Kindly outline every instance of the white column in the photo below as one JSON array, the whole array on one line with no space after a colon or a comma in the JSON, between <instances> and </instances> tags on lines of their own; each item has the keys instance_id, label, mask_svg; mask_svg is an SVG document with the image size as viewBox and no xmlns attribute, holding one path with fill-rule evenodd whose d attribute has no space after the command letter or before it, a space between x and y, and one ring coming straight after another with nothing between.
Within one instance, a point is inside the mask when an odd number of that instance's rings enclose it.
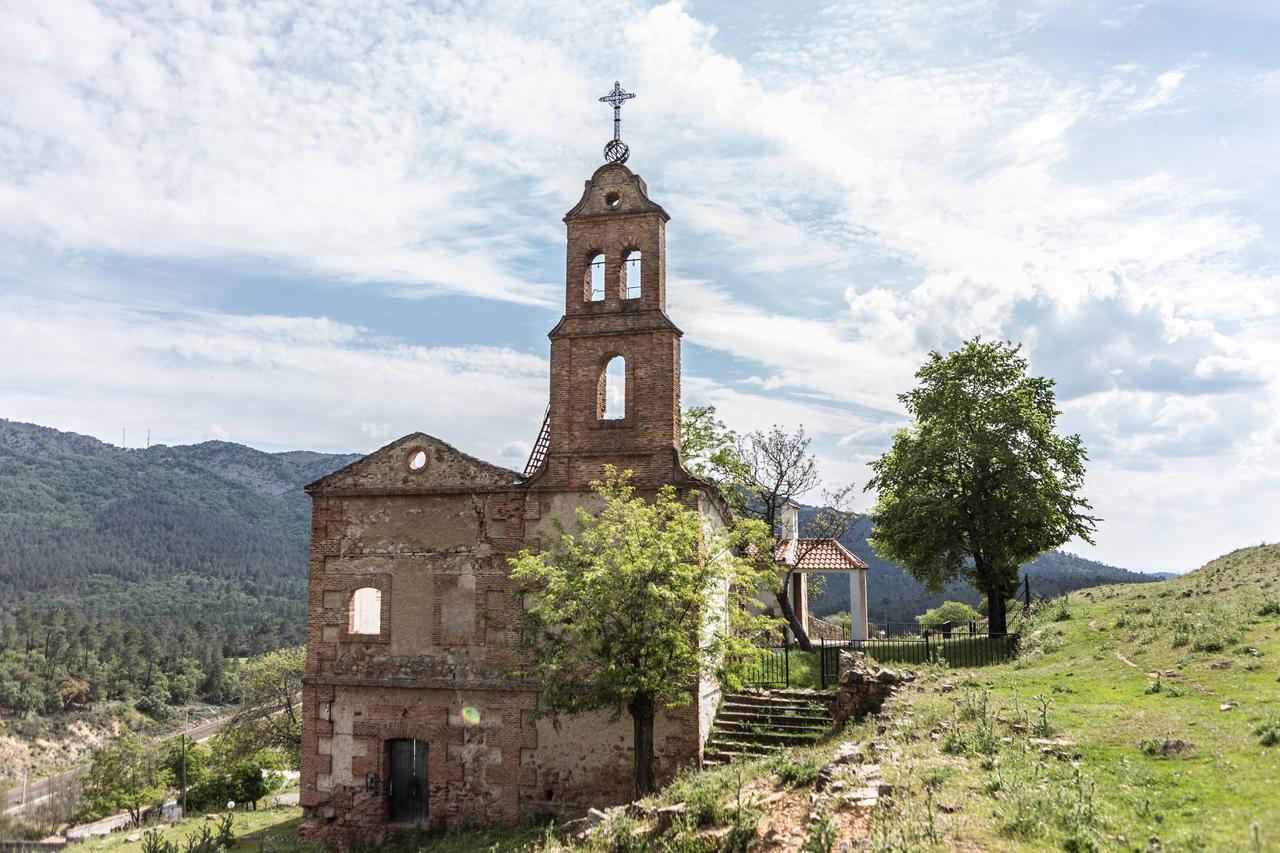
<instances>
[{"instance_id":1,"label":"white column","mask_svg":"<svg viewBox=\"0 0 1280 853\"><path fill-rule=\"evenodd\" d=\"M868 617L866 587L866 570L856 569L849 573L850 597L851 637L855 640L868 640Z\"/></svg>"}]
</instances>

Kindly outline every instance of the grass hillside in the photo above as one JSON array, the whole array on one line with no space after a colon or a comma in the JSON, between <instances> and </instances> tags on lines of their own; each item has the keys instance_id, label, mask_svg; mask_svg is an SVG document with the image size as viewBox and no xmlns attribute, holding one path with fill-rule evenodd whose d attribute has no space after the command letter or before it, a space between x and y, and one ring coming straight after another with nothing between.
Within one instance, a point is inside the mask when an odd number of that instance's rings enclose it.
<instances>
[{"instance_id":1,"label":"grass hillside","mask_svg":"<svg viewBox=\"0 0 1280 853\"><path fill-rule=\"evenodd\" d=\"M1025 650L1013 663L978 669L921 668L920 677L892 699L884 715L853 725L824 745L689 775L653 798L654 807L682 803L680 820L665 829L650 822L620 820L582 845L547 845L540 849L637 850L835 850L920 851L989 850L1261 851L1280 849L1280 545L1237 551L1181 578L1153 584L1112 586L1078 592L1045 604L1024 624ZM835 781L824 789L818 772L839 741L857 742L884 783L877 808L870 814Z\"/></svg>"},{"instance_id":2,"label":"grass hillside","mask_svg":"<svg viewBox=\"0 0 1280 853\"><path fill-rule=\"evenodd\" d=\"M898 787L872 832L880 849L1280 850L1280 545L1236 551L1182 577L1157 584L1115 586L1077 592L1043 609L1027 627L1024 656L1016 663L979 670L932 672L903 699L884 738L886 779Z\"/></svg>"}]
</instances>

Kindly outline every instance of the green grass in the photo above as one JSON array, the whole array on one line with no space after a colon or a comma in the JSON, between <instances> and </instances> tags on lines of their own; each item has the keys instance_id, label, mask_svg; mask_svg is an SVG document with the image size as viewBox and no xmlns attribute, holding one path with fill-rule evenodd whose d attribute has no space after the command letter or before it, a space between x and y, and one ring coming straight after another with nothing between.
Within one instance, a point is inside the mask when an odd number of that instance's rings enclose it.
<instances>
[{"instance_id":1,"label":"green grass","mask_svg":"<svg viewBox=\"0 0 1280 853\"><path fill-rule=\"evenodd\" d=\"M535 850L546 834L545 826L530 824L512 828L426 833L401 835L388 844L368 848L391 852L429 850L433 853L515 853ZM323 848L298 841L296 833L302 821L301 808L294 806L236 812L234 826L238 840L233 850L240 853L323 853ZM126 842L125 837L139 830L127 830L87 841L83 849L113 853L128 853L141 850L142 842ZM172 826L151 827L161 832L164 838L182 844L188 836L198 833L204 825L214 829L217 824L203 820L203 816L197 816Z\"/></svg>"},{"instance_id":2,"label":"green grass","mask_svg":"<svg viewBox=\"0 0 1280 853\"><path fill-rule=\"evenodd\" d=\"M252 853L263 850L319 850L299 843L296 838L296 831L302 820L301 808L294 806L236 812L234 820L234 830L239 840L234 850ZM203 826L216 829L216 823L204 820L203 816L196 816L172 826L146 827L142 830L129 829L87 840L81 849L117 853L142 850L142 842L128 842L124 839L132 833L158 829L164 838L182 844L188 836L198 833Z\"/></svg>"},{"instance_id":3,"label":"green grass","mask_svg":"<svg viewBox=\"0 0 1280 853\"><path fill-rule=\"evenodd\" d=\"M819 652L804 652L794 648L790 653L789 668L790 688L822 690Z\"/></svg>"},{"instance_id":4,"label":"green grass","mask_svg":"<svg viewBox=\"0 0 1280 853\"><path fill-rule=\"evenodd\" d=\"M1075 592L1064 601L1067 619L1056 604L1045 608L1024 628L1024 655L1014 663L977 669L928 671L920 685L904 698L909 723L886 734L893 760L883 760L899 793L877 821L878 848L942 849L973 846L992 849L1142 849L1156 836L1167 850L1252 850L1256 838L1261 850L1280 850L1280 735L1272 735L1280 719L1280 615L1272 605L1280 588L1280 545L1236 551L1185 577L1157 584L1113 586ZM954 807L954 811L926 810L926 798ZM1062 745L1035 743L1034 737L1066 740Z\"/></svg>"}]
</instances>

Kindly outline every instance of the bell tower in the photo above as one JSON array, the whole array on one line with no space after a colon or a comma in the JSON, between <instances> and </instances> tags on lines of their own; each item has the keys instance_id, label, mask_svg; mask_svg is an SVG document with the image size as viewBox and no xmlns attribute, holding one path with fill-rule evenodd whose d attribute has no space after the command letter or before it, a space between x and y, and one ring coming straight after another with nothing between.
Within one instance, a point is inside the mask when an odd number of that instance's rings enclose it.
<instances>
[{"instance_id":1,"label":"bell tower","mask_svg":"<svg viewBox=\"0 0 1280 853\"><path fill-rule=\"evenodd\" d=\"M631 96L615 84L614 91L601 100L615 105L615 136L605 149L606 162L586 181L581 200L563 217L567 227L565 314L549 335L551 342L550 406L548 413L546 459L535 479L539 486L580 489L601 476L604 464L633 471L633 483L642 489L691 480L679 463L680 429L680 331L665 313L665 226L670 216L648 196L645 182L624 165L630 152L619 137L617 111L622 101Z\"/></svg>"}]
</instances>

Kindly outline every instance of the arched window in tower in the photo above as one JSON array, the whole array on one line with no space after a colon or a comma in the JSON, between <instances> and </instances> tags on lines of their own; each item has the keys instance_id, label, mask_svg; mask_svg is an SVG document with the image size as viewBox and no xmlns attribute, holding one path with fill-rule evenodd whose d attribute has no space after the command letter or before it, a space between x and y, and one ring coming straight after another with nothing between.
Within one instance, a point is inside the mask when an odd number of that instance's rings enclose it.
<instances>
[{"instance_id":1,"label":"arched window in tower","mask_svg":"<svg viewBox=\"0 0 1280 853\"><path fill-rule=\"evenodd\" d=\"M381 630L381 614L382 592L378 588L365 587L356 590L352 596L349 607L349 623L348 634L378 635Z\"/></svg>"},{"instance_id":2,"label":"arched window in tower","mask_svg":"<svg viewBox=\"0 0 1280 853\"><path fill-rule=\"evenodd\" d=\"M641 281L642 265L642 253L638 250L630 250L625 254L623 262L625 293L625 299L635 299L640 297L642 293Z\"/></svg>"},{"instance_id":3,"label":"arched window in tower","mask_svg":"<svg viewBox=\"0 0 1280 853\"><path fill-rule=\"evenodd\" d=\"M597 253L590 258L588 262L586 289L588 301L602 301L605 297L605 258L603 254Z\"/></svg>"},{"instance_id":4,"label":"arched window in tower","mask_svg":"<svg viewBox=\"0 0 1280 853\"><path fill-rule=\"evenodd\" d=\"M626 413L626 372L625 359L618 354L609 359L603 370L599 381L597 410L599 420L618 420L624 418Z\"/></svg>"}]
</instances>

